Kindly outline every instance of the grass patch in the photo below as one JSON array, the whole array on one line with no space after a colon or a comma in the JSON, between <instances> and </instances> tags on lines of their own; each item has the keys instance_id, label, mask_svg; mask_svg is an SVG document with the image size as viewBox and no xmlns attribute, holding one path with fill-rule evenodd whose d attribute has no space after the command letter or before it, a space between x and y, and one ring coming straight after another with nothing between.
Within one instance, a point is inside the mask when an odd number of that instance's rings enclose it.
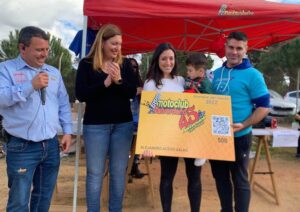
<instances>
[{"instance_id":1,"label":"grass patch","mask_svg":"<svg viewBox=\"0 0 300 212\"><path fill-rule=\"evenodd\" d=\"M279 158L289 160L296 160L295 154L296 156L296 147L271 147L272 141L269 140L269 149L271 156L271 158ZM251 151L256 151L258 139L257 137L253 136L253 140L251 148ZM265 158L265 151L264 147L262 147L261 156L261 158Z\"/></svg>"}]
</instances>

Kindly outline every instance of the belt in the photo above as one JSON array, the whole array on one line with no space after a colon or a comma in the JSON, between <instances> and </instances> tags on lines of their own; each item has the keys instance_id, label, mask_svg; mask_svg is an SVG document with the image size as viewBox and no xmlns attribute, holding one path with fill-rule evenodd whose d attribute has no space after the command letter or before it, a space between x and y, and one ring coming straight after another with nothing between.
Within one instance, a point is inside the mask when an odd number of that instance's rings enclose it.
<instances>
[{"instance_id":1,"label":"belt","mask_svg":"<svg viewBox=\"0 0 300 212\"><path fill-rule=\"evenodd\" d=\"M14 136L10 134L5 130L3 128L3 133L2 131L4 143L7 143L12 137L19 138L19 137ZM25 139L21 138L26 141L33 142L33 141ZM56 137L56 134L53 138L49 138L52 139ZM40 141L42 141L49 140L47 139L43 140Z\"/></svg>"}]
</instances>

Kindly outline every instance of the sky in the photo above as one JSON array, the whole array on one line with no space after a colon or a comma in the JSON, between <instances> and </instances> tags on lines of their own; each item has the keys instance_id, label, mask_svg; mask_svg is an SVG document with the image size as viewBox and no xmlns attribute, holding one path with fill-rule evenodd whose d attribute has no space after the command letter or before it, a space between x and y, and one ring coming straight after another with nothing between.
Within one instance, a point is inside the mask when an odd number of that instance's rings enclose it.
<instances>
[{"instance_id":1,"label":"sky","mask_svg":"<svg viewBox=\"0 0 300 212\"><path fill-rule=\"evenodd\" d=\"M67 48L74 37L77 31L81 29L83 24L83 0L0 0L0 6L1 10L0 17L0 40L7 39L10 31L14 31L16 29L21 29L22 27L30 25L37 26L57 37L62 39L63 46Z\"/></svg>"}]
</instances>

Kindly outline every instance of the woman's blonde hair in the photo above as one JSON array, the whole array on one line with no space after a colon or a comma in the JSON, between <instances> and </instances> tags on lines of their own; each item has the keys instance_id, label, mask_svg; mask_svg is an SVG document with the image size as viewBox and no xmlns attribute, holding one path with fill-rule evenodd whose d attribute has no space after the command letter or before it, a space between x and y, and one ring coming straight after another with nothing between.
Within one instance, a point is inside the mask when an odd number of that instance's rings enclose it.
<instances>
[{"instance_id":1,"label":"woman's blonde hair","mask_svg":"<svg viewBox=\"0 0 300 212\"><path fill-rule=\"evenodd\" d=\"M103 42L117 35L122 35L121 31L119 27L113 24L106 24L101 27L96 36L96 38L87 57L93 59L93 69L96 70L101 70L103 67L103 52L102 50ZM121 49L114 62L118 63L120 66L122 63L122 58Z\"/></svg>"}]
</instances>

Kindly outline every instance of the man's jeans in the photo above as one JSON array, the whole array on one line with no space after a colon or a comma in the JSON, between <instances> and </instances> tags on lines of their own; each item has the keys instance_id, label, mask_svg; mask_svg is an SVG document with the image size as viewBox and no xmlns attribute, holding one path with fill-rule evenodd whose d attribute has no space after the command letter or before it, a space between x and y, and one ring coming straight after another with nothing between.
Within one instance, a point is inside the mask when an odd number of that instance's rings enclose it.
<instances>
[{"instance_id":1,"label":"man's jeans","mask_svg":"<svg viewBox=\"0 0 300 212\"><path fill-rule=\"evenodd\" d=\"M133 122L125 122L127 123L94 125L83 125L83 134L85 146L87 166L86 191L88 212L100 212L100 196L105 168L105 162L108 155L109 158L109 170L110 174L109 183L109 212L118 212L122 211L122 204L125 186L126 171L133 134Z\"/></svg>"},{"instance_id":2,"label":"man's jeans","mask_svg":"<svg viewBox=\"0 0 300 212\"><path fill-rule=\"evenodd\" d=\"M222 208L220 212L230 212L234 211L239 212L246 212L249 210L250 196L250 187L248 179L248 173L249 155L251 144L252 138L252 134L250 133L243 136L234 138L235 153L236 161L232 162L228 161L220 161L212 160L210 161L211 165L212 173L215 179L216 185ZM235 202L235 211L232 206L233 200L233 195ZM233 193L232 188L235 188ZM233 187L231 186L233 182Z\"/></svg>"},{"instance_id":3,"label":"man's jeans","mask_svg":"<svg viewBox=\"0 0 300 212\"><path fill-rule=\"evenodd\" d=\"M9 197L7 207L7 212L25 212L29 211L28 204L29 206L29 199L31 196L30 205L30 212L47 212L49 209L53 192L56 182L60 163L59 150L59 145L57 137L39 142L33 142L18 138L12 136L6 145L7 147L7 158L6 156L9 193Z\"/></svg>"}]
</instances>

